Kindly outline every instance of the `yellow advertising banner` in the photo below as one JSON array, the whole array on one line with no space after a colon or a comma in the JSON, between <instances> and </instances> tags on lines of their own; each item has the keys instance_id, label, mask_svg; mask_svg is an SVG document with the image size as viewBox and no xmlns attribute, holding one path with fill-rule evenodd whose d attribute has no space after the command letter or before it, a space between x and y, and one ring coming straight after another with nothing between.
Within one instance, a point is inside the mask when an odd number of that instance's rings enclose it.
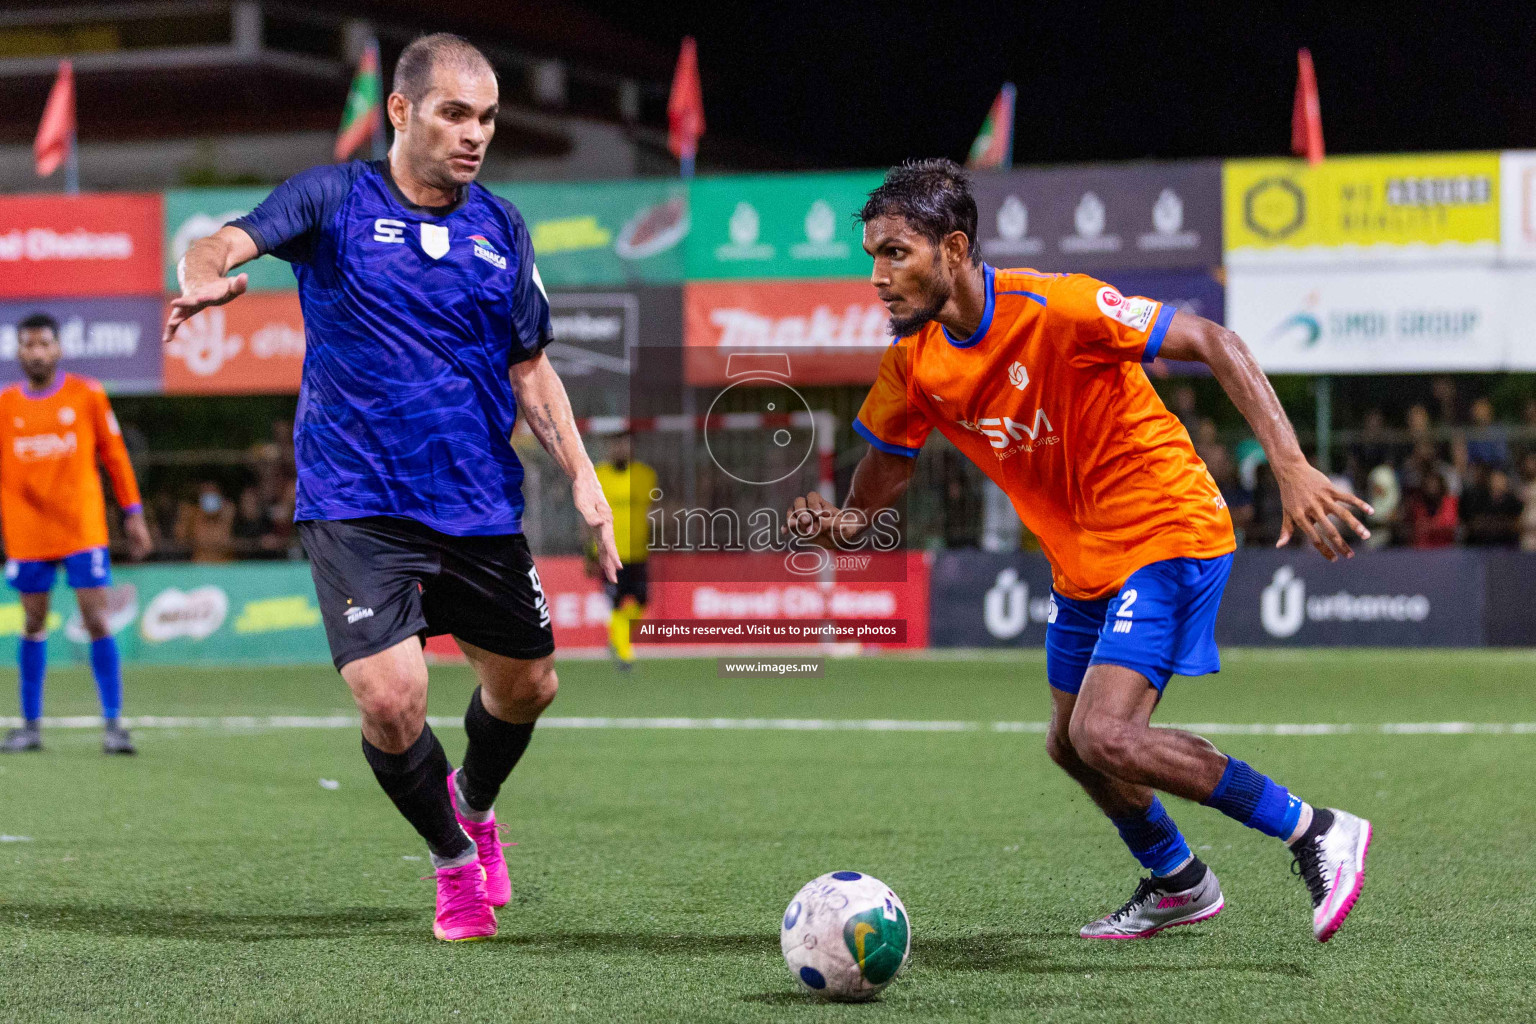
<instances>
[{"instance_id":1,"label":"yellow advertising banner","mask_svg":"<svg viewBox=\"0 0 1536 1024\"><path fill-rule=\"evenodd\" d=\"M1228 263L1325 262L1338 260L1491 259L1497 255L1499 240L1499 155L1494 152L1335 157L1315 166L1289 159L1226 161L1223 170L1224 235Z\"/></svg>"}]
</instances>

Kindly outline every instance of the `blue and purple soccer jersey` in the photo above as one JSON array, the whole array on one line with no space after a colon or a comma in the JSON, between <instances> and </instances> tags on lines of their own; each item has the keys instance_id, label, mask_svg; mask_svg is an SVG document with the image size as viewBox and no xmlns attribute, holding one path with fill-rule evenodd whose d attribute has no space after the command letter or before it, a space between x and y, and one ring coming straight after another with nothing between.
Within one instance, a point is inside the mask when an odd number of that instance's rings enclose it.
<instances>
[{"instance_id":1,"label":"blue and purple soccer jersey","mask_svg":"<svg viewBox=\"0 0 1536 1024\"><path fill-rule=\"evenodd\" d=\"M251 236L259 250L292 263L299 287L307 343L295 428L297 520L339 520L381 515L405 517L452 536L520 533L523 469L509 442L518 412L508 375L511 365L535 356L551 339L548 301L538 276L528 229L514 206L471 183L449 207L421 208L403 197L383 161L319 167L290 178L249 214L232 222Z\"/></svg>"}]
</instances>

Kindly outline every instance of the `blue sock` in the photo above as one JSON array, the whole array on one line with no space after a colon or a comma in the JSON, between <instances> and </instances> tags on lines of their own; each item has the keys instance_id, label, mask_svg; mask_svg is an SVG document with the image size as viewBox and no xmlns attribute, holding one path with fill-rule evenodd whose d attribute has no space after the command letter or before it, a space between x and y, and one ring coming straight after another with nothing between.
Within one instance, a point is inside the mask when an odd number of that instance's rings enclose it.
<instances>
[{"instance_id":1,"label":"blue sock","mask_svg":"<svg viewBox=\"0 0 1536 1024\"><path fill-rule=\"evenodd\" d=\"M122 688L118 647L112 635L92 641L90 651L90 661L102 708L103 717L110 720L117 719L120 714L122 699Z\"/></svg>"},{"instance_id":2,"label":"blue sock","mask_svg":"<svg viewBox=\"0 0 1536 1024\"><path fill-rule=\"evenodd\" d=\"M1184 838L1158 798L1154 796L1150 807L1141 814L1110 818L1121 837L1140 864L1156 876L1172 875L1192 854Z\"/></svg>"},{"instance_id":3,"label":"blue sock","mask_svg":"<svg viewBox=\"0 0 1536 1024\"><path fill-rule=\"evenodd\" d=\"M1303 802L1266 776L1253 770L1248 764L1230 756L1224 774L1205 804L1248 826L1268 835L1284 839L1290 836L1298 823Z\"/></svg>"},{"instance_id":4,"label":"blue sock","mask_svg":"<svg viewBox=\"0 0 1536 1024\"><path fill-rule=\"evenodd\" d=\"M47 645L46 639L37 640L24 637L20 640L18 656L20 683L20 702L23 719L30 722L40 718L42 714L44 681L46 671Z\"/></svg>"}]
</instances>

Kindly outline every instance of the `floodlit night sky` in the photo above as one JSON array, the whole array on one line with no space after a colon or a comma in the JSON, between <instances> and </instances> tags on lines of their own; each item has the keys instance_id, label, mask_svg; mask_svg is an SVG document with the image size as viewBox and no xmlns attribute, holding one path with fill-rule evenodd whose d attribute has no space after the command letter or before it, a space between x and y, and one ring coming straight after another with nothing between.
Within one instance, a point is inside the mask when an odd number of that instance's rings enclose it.
<instances>
[{"instance_id":1,"label":"floodlit night sky","mask_svg":"<svg viewBox=\"0 0 1536 1024\"><path fill-rule=\"evenodd\" d=\"M673 52L682 34L698 37L708 128L818 167L877 166L920 154L963 158L1002 80L1019 86L1016 164L1174 157L1284 155L1287 151L1298 45L1311 46L1317 64L1326 141L1331 153L1536 147L1536 5L1526 0L1426 3L1135 3L873 3L827 0L818 3L577 0L621 27Z\"/></svg>"}]
</instances>

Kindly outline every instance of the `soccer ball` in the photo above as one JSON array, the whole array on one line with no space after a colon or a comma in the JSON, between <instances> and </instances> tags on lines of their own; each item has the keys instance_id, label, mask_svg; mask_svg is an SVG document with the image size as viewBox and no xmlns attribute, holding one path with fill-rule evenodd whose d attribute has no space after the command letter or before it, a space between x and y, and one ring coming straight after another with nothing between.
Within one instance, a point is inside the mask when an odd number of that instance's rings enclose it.
<instances>
[{"instance_id":1,"label":"soccer ball","mask_svg":"<svg viewBox=\"0 0 1536 1024\"><path fill-rule=\"evenodd\" d=\"M904 965L910 952L910 924L902 901L879 879L854 871L837 871L820 876L803 886L786 909L781 926L781 949L791 973L805 990L824 999L843 1001L868 1000L885 988Z\"/></svg>"}]
</instances>

